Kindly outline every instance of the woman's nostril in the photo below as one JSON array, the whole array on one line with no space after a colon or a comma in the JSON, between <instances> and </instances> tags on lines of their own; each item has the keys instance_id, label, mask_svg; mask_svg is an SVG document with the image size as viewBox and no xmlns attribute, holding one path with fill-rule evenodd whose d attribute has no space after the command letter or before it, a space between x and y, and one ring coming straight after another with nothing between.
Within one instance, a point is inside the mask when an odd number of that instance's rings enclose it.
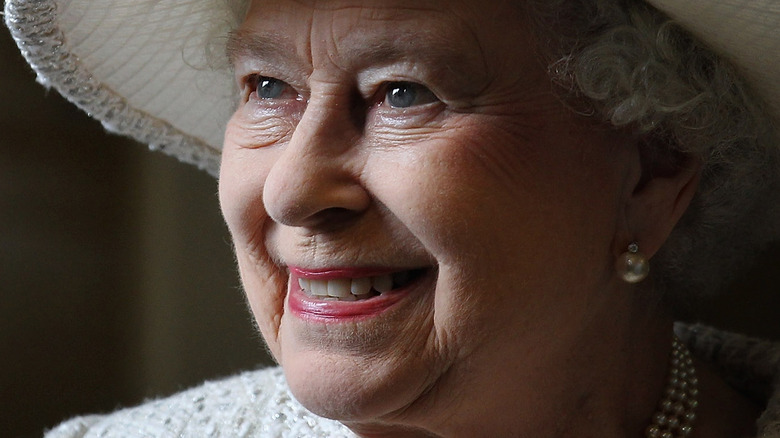
<instances>
[{"instance_id":1,"label":"woman's nostril","mask_svg":"<svg viewBox=\"0 0 780 438\"><path fill-rule=\"evenodd\" d=\"M346 208L334 207L319 212L310 218L308 226L311 227L316 227L321 232L330 232L350 227L361 215L361 211L351 210Z\"/></svg>"}]
</instances>

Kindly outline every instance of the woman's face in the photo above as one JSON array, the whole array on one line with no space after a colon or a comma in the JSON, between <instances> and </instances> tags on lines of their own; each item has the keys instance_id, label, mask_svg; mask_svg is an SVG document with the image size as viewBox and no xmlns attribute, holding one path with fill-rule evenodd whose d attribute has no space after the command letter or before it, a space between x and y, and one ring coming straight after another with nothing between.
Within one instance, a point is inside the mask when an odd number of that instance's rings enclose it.
<instances>
[{"instance_id":1,"label":"woman's face","mask_svg":"<svg viewBox=\"0 0 780 438\"><path fill-rule=\"evenodd\" d=\"M297 398L316 413L343 420L357 428L362 424L446 422L447 413L457 412L466 400L541 390L566 358L590 325L610 310L610 291L614 286L614 238L621 224L621 209L631 155L609 131L596 129L570 114L556 98L521 11L507 1L338 0L330 2L277 0L254 2L245 23L231 39L230 48L242 99L226 131L220 182L221 206L234 240L242 281L258 324ZM323 298L328 292L345 298ZM480 416L478 405L469 412Z\"/></svg>"}]
</instances>

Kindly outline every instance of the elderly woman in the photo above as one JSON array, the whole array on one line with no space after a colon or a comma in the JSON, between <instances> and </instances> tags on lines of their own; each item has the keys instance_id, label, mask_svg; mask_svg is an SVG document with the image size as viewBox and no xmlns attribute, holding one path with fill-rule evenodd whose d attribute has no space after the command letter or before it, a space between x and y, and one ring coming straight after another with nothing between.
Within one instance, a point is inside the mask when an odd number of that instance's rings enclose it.
<instances>
[{"instance_id":1,"label":"elderly woman","mask_svg":"<svg viewBox=\"0 0 780 438\"><path fill-rule=\"evenodd\" d=\"M256 0L247 5L213 1L113 2L8 0L5 20L42 83L51 85L113 129L214 172L219 162L220 204L233 238L242 284L262 334L280 367L252 372L110 415L77 418L52 431L50 436L81 436L640 437L780 437L779 347L702 327L679 326L675 337L672 322L703 295L714 293L765 243L776 236L776 202L768 202L778 185L778 60L780 13L773 2L662 1L580 0L555 1L385 0ZM232 67L233 95L220 62Z\"/></svg>"}]
</instances>

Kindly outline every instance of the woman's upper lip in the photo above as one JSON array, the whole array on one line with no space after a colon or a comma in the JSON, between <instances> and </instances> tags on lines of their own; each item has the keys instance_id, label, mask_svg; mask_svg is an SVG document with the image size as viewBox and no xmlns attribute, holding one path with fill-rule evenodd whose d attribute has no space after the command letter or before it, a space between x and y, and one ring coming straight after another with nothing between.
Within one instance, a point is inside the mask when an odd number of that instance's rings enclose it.
<instances>
[{"instance_id":1,"label":"woman's upper lip","mask_svg":"<svg viewBox=\"0 0 780 438\"><path fill-rule=\"evenodd\" d=\"M307 268L299 266L291 266L287 267L293 276L306 279L321 280L326 280L344 278L354 278L369 277L393 274L399 272L421 269L425 267L402 267L398 266L392 267L385 266L367 267L336 267L314 268Z\"/></svg>"}]
</instances>

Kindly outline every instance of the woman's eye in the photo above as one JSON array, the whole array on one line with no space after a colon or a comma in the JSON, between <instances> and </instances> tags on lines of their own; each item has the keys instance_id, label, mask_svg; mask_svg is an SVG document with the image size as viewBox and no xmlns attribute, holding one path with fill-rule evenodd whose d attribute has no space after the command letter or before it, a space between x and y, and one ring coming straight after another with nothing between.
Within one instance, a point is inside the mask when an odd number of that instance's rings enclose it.
<instances>
[{"instance_id":1,"label":"woman's eye","mask_svg":"<svg viewBox=\"0 0 780 438\"><path fill-rule=\"evenodd\" d=\"M251 80L256 96L261 99L298 99L298 94L290 85L283 81L275 78L262 76L257 76Z\"/></svg>"},{"instance_id":2,"label":"woman's eye","mask_svg":"<svg viewBox=\"0 0 780 438\"><path fill-rule=\"evenodd\" d=\"M429 89L422 85L410 82L392 82L387 85L384 102L392 108L408 108L438 101L438 98Z\"/></svg>"}]
</instances>

